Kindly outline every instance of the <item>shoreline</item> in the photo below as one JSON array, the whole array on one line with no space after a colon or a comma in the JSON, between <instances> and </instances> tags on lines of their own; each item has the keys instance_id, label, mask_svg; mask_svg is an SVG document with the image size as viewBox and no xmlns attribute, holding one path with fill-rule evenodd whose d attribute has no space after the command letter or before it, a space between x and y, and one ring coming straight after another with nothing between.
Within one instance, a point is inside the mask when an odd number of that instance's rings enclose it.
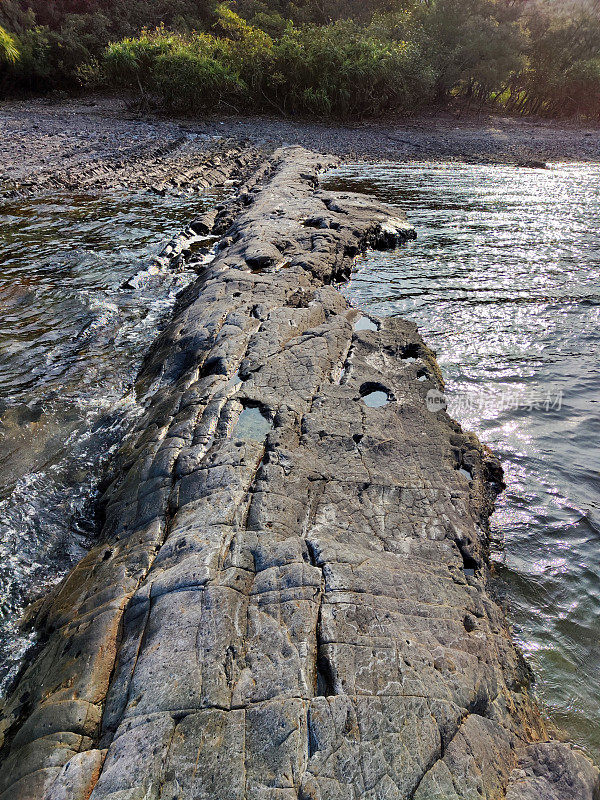
<instances>
[{"instance_id":1,"label":"shoreline","mask_svg":"<svg viewBox=\"0 0 600 800\"><path fill-rule=\"evenodd\" d=\"M55 191L93 191L138 190L163 192L194 192L207 185L200 174L229 148L250 147L267 154L284 145L299 145L351 161L457 161L525 165L537 162L583 161L600 163L600 129L583 125L488 116L458 120L449 113L398 121L373 121L350 124L324 123L265 117L206 117L202 119L172 119L156 115L139 115L127 111L120 99L88 98L56 103L45 100L3 102L0 106L0 196L15 197Z\"/></svg>"}]
</instances>

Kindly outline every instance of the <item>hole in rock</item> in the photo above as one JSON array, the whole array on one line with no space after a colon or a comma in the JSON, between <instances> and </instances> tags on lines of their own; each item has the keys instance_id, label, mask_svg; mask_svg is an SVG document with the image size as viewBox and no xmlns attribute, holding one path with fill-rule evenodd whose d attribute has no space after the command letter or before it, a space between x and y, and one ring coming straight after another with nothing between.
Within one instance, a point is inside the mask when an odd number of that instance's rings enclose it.
<instances>
[{"instance_id":1,"label":"hole in rock","mask_svg":"<svg viewBox=\"0 0 600 800\"><path fill-rule=\"evenodd\" d=\"M461 467L457 470L469 481L473 481L473 476L471 472L463 467Z\"/></svg>"},{"instance_id":2,"label":"hole in rock","mask_svg":"<svg viewBox=\"0 0 600 800\"><path fill-rule=\"evenodd\" d=\"M473 577L475 573L479 566L478 562L467 552L463 548L459 546L463 562L463 571L465 575Z\"/></svg>"},{"instance_id":3,"label":"hole in rock","mask_svg":"<svg viewBox=\"0 0 600 800\"><path fill-rule=\"evenodd\" d=\"M412 343L402 348L401 354L401 358L409 362L413 362L417 360L420 356L419 345Z\"/></svg>"},{"instance_id":4,"label":"hole in rock","mask_svg":"<svg viewBox=\"0 0 600 800\"><path fill-rule=\"evenodd\" d=\"M321 229L325 229L329 227L329 223L327 219L323 216L314 216L304 220L302 224L306 227Z\"/></svg>"},{"instance_id":5,"label":"hole in rock","mask_svg":"<svg viewBox=\"0 0 600 800\"><path fill-rule=\"evenodd\" d=\"M373 408L379 408L387 404L393 397L392 393L387 388L381 384L375 383L365 383L360 388L360 395L367 406Z\"/></svg>"},{"instance_id":6,"label":"hole in rock","mask_svg":"<svg viewBox=\"0 0 600 800\"><path fill-rule=\"evenodd\" d=\"M264 440L266 436L274 425L264 412L257 406L246 406L241 413L234 428L232 435L234 439L260 441Z\"/></svg>"},{"instance_id":7,"label":"hole in rock","mask_svg":"<svg viewBox=\"0 0 600 800\"><path fill-rule=\"evenodd\" d=\"M463 619L463 623L464 627L467 632L471 632L475 630L477 625L476 621L470 614L466 614Z\"/></svg>"},{"instance_id":8,"label":"hole in rock","mask_svg":"<svg viewBox=\"0 0 600 800\"><path fill-rule=\"evenodd\" d=\"M226 363L222 357L211 357L205 362L201 370L201 377L206 377L212 375L227 375Z\"/></svg>"},{"instance_id":9,"label":"hole in rock","mask_svg":"<svg viewBox=\"0 0 600 800\"><path fill-rule=\"evenodd\" d=\"M365 330L377 331L379 328L378 324L376 323L368 317L363 315L357 321L354 325L353 329L355 332Z\"/></svg>"}]
</instances>

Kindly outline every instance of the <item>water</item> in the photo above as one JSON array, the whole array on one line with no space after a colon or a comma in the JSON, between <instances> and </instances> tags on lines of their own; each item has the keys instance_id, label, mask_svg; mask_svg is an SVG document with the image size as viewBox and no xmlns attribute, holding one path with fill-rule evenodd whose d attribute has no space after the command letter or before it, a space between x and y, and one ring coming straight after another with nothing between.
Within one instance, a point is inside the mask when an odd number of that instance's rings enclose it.
<instances>
[{"instance_id":1,"label":"water","mask_svg":"<svg viewBox=\"0 0 600 800\"><path fill-rule=\"evenodd\" d=\"M377 331L378 329L378 325L366 316L361 316L353 326L353 330L356 331L366 330Z\"/></svg>"},{"instance_id":2,"label":"water","mask_svg":"<svg viewBox=\"0 0 600 800\"><path fill-rule=\"evenodd\" d=\"M82 195L0 202L0 310L3 318L0 333L0 696L13 678L34 635L20 632L17 624L25 603L55 583L80 559L96 534L93 510L98 481L109 456L117 448L141 408L131 386L142 359L174 302L175 294L196 275L190 267L177 269L155 256L180 226L214 203L217 195L174 198L123 194L108 198ZM119 288L134 275L130 289Z\"/></svg>"},{"instance_id":3,"label":"water","mask_svg":"<svg viewBox=\"0 0 600 800\"><path fill-rule=\"evenodd\" d=\"M241 412L232 433L232 438L242 440L259 441L263 441L273 426L271 422L258 407L246 407Z\"/></svg>"},{"instance_id":4,"label":"water","mask_svg":"<svg viewBox=\"0 0 600 800\"><path fill-rule=\"evenodd\" d=\"M380 408L385 406L389 402L389 398L386 392L379 390L375 390L367 393L362 396L363 401L369 408Z\"/></svg>"},{"instance_id":5,"label":"water","mask_svg":"<svg viewBox=\"0 0 600 800\"><path fill-rule=\"evenodd\" d=\"M359 259L347 293L363 311L377 315L405 315L418 323L426 340L436 351L446 382L449 412L493 448L502 459L508 486L492 519L497 572L507 592L515 633L537 676L536 690L552 720L599 761L600 757L600 684L596 676L600 659L600 247L600 165L559 164L546 171L502 166L415 163L402 165L350 166L332 173L328 186L371 193L406 210L419 238L393 253L371 253Z\"/></svg>"}]
</instances>

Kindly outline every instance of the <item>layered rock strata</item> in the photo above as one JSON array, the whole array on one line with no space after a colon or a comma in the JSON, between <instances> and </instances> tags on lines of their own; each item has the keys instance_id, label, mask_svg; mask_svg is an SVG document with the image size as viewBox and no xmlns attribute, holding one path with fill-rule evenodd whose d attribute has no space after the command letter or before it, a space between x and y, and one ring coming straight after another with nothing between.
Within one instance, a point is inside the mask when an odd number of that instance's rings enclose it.
<instances>
[{"instance_id":1,"label":"layered rock strata","mask_svg":"<svg viewBox=\"0 0 600 800\"><path fill-rule=\"evenodd\" d=\"M389 247L414 234L396 212L360 195L326 193L318 187L319 158L303 149L279 151L242 193L219 255L181 298L173 320L156 341L139 376L138 390L149 398L146 413L120 455L116 476L101 500L104 518L101 541L47 600L36 619L45 643L5 705L0 800L335 800L592 799L598 790L598 772L587 759L565 744L550 740L528 691L529 671L513 644L502 612L489 592L487 522L502 475L496 459L426 398L442 386L437 364L412 323L399 319L373 320L352 309L333 284L349 274L353 257L366 246ZM231 209L197 224L220 231L228 226Z\"/></svg>"},{"instance_id":2,"label":"layered rock strata","mask_svg":"<svg viewBox=\"0 0 600 800\"><path fill-rule=\"evenodd\" d=\"M141 132L136 125L114 120L111 127L106 119L100 129L90 119L69 131L48 125L48 120L42 120L44 132L42 136L46 156L39 163L39 137L16 136L20 153L6 162L4 175L0 174L0 197L25 197L58 192L91 192L146 191L161 195L198 192L209 187L246 180L264 157L260 150L238 140L194 135L170 128L163 130L145 126Z\"/></svg>"}]
</instances>

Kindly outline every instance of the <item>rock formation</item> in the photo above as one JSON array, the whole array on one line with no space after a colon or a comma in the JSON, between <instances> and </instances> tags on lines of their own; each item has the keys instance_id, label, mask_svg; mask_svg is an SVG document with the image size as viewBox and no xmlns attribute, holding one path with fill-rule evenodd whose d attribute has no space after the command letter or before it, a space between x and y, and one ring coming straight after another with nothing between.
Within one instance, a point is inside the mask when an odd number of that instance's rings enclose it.
<instances>
[{"instance_id":1,"label":"rock formation","mask_svg":"<svg viewBox=\"0 0 600 800\"><path fill-rule=\"evenodd\" d=\"M598 791L598 772L581 753L549 737L528 689L530 675L489 588L487 523L502 474L496 459L441 410L428 410L427 394L443 387L436 361L412 323L399 319L371 320L350 306L333 284L349 275L353 257L366 246L391 247L414 233L396 212L360 195L326 193L318 187L319 157L296 148L278 152L240 193L238 200L204 225L224 234L220 253L181 298L172 321L155 342L139 376L138 391L148 398L146 412L120 454L113 481L102 496L102 539L39 609L36 622L44 641L4 707L0 800L459 800L592 800Z\"/></svg>"}]
</instances>

